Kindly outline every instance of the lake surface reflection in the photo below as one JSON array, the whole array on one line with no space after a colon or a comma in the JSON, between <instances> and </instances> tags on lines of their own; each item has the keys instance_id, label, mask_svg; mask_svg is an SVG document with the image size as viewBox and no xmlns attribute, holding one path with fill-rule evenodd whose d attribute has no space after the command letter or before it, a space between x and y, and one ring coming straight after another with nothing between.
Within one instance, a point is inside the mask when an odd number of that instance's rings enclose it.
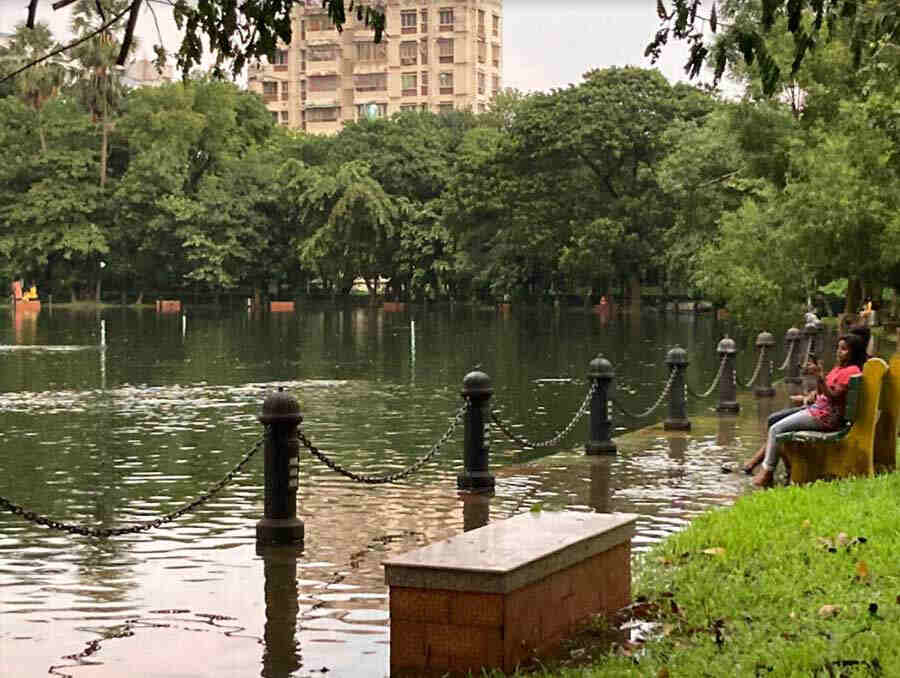
<instances>
[{"instance_id":1,"label":"lake surface reflection","mask_svg":"<svg viewBox=\"0 0 900 678\"><path fill-rule=\"evenodd\" d=\"M654 402L666 378L665 353L675 343L689 349L689 380L698 390L707 388L719 364L714 349L722 331L710 317L648 315L603 319L576 311L525 310L508 313L464 307L391 313L365 308L307 307L290 314L188 312L186 317L125 309L86 313L56 311L0 316L0 496L65 523L112 528L156 518L190 501L229 473L262 434L256 418L266 395L281 385L299 397L308 438L345 466L367 475L397 471L420 457L445 432L459 405L462 377L477 365L493 378L496 406L521 435L542 441L567 424L586 395L588 362L600 351L616 365L619 394L636 411ZM306 455L301 456L299 512L306 525L305 549L256 553L254 528L264 509L261 453L220 494L179 520L151 531L99 540L47 530L6 512L0 514L0 675L194 677L251 676L383 676L388 672L388 601L381 564L384 558L532 508L640 513L636 550L645 549L708 507L727 503L747 489L746 477L721 471L736 464L758 440L759 422L775 404L749 398L740 417L709 418L689 436L648 431L623 439L615 458L587 458L581 453L587 426L582 422L552 455L537 459L492 431L492 467L498 478L495 497L462 496L454 488L461 467L462 427L431 464L404 484L364 487L341 477ZM742 376L750 375L756 356L744 350L737 365ZM691 416L708 416L713 401L691 402ZM625 421L618 431L642 425ZM107 346L100 349L102 320Z\"/></svg>"}]
</instances>

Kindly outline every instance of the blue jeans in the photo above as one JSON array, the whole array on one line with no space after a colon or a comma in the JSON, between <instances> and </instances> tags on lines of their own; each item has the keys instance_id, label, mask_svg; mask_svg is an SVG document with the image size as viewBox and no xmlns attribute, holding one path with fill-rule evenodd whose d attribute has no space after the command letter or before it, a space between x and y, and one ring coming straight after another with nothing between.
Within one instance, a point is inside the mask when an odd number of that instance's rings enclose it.
<instances>
[{"instance_id":1,"label":"blue jeans","mask_svg":"<svg viewBox=\"0 0 900 678\"><path fill-rule=\"evenodd\" d=\"M766 470L774 471L778 462L778 456L776 448L776 435L791 431L824 431L828 430L820 421L808 413L805 407L784 417L777 421L769 428L767 440L765 457L762 465Z\"/></svg>"}]
</instances>

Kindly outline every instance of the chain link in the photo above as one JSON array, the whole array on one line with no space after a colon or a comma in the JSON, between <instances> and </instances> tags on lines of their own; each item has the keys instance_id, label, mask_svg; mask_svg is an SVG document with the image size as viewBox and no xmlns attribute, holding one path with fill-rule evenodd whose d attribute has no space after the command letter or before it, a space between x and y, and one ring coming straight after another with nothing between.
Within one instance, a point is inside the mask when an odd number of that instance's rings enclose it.
<instances>
[{"instance_id":1,"label":"chain link","mask_svg":"<svg viewBox=\"0 0 900 678\"><path fill-rule=\"evenodd\" d=\"M432 447L430 451L406 469L392 474L381 476L369 476L355 473L344 468L336 462L328 457L309 441L302 430L297 433L301 442L314 457L336 472L359 483L370 484L382 484L395 482L404 479L416 472L426 464L439 452L441 448L451 437L469 406L469 401L458 409L448 429Z\"/></svg>"},{"instance_id":2,"label":"chain link","mask_svg":"<svg viewBox=\"0 0 900 678\"><path fill-rule=\"evenodd\" d=\"M718 385L721 378L724 372L724 368L727 361L727 355L722 357L722 359L717 373L710 387L702 394L695 393L686 383L686 391L693 397L701 399L710 396Z\"/></svg>"},{"instance_id":3,"label":"chain link","mask_svg":"<svg viewBox=\"0 0 900 678\"><path fill-rule=\"evenodd\" d=\"M588 411L588 406L596 388L596 384L592 384L585 397L575 414L566 427L551 438L547 440L539 442L533 442L518 436L512 432L511 427L501 420L497 411L492 409L490 412L491 418L494 424L510 439L523 447L534 448L544 448L556 445L569 435L576 424Z\"/></svg>"},{"instance_id":4,"label":"chain link","mask_svg":"<svg viewBox=\"0 0 900 678\"><path fill-rule=\"evenodd\" d=\"M790 346L787 354L783 363L778 369L782 371L786 370L790 364L794 349L799 340L790 341Z\"/></svg>"},{"instance_id":5,"label":"chain link","mask_svg":"<svg viewBox=\"0 0 900 678\"><path fill-rule=\"evenodd\" d=\"M96 528L64 523L25 509L0 495L0 509L6 510L30 522L56 530L79 535L104 539L109 537L142 532L175 520L205 503L225 487L243 468L264 443L265 438L261 438L254 444L245 456L225 477L189 503L176 510L155 519L122 528Z\"/></svg>"},{"instance_id":6,"label":"chain link","mask_svg":"<svg viewBox=\"0 0 900 678\"><path fill-rule=\"evenodd\" d=\"M649 408L643 412L639 413L633 413L629 411L616 399L612 399L612 403L625 415L632 418L643 418L651 415L664 401L669 394L675 379L676 373L681 368L676 366L675 369L671 369L669 377L662 391L654 404Z\"/></svg>"},{"instance_id":7,"label":"chain link","mask_svg":"<svg viewBox=\"0 0 900 678\"><path fill-rule=\"evenodd\" d=\"M745 383L741 383L736 370L734 373L735 383L741 387L747 389L751 388L754 384L760 373L767 347L763 346L760 351L759 357L753 373L750 379Z\"/></svg>"}]
</instances>

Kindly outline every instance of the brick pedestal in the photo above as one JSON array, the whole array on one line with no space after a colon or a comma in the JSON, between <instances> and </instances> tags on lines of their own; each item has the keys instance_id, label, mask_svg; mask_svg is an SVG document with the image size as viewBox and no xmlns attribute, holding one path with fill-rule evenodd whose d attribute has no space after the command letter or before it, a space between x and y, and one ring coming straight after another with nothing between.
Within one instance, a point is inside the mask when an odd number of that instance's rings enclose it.
<instances>
[{"instance_id":1,"label":"brick pedestal","mask_svg":"<svg viewBox=\"0 0 900 678\"><path fill-rule=\"evenodd\" d=\"M618 610L630 603L630 540L634 532L635 516L563 512L528 513L487 526L384 562L390 592L391 642L391 677L478 673L483 669L499 668L508 673L536 654L549 652L593 614Z\"/></svg>"}]
</instances>

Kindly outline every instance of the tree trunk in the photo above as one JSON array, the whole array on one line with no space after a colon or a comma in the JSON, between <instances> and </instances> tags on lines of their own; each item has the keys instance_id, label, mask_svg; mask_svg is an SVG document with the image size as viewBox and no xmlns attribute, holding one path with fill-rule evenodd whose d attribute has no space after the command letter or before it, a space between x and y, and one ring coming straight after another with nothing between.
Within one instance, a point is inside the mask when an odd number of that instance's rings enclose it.
<instances>
[{"instance_id":1,"label":"tree trunk","mask_svg":"<svg viewBox=\"0 0 900 678\"><path fill-rule=\"evenodd\" d=\"M127 304L127 291L124 289L122 289L120 295L120 304L123 306Z\"/></svg>"},{"instance_id":2,"label":"tree trunk","mask_svg":"<svg viewBox=\"0 0 900 678\"><path fill-rule=\"evenodd\" d=\"M101 147L100 162L100 188L106 187L105 186L107 175L107 164L108 142L108 127L105 118L102 122Z\"/></svg>"},{"instance_id":3,"label":"tree trunk","mask_svg":"<svg viewBox=\"0 0 900 678\"><path fill-rule=\"evenodd\" d=\"M857 314L861 305L862 299L862 282L860 278L856 277L852 277L848 279L848 284L846 302L844 312L848 314Z\"/></svg>"},{"instance_id":4,"label":"tree trunk","mask_svg":"<svg viewBox=\"0 0 900 678\"><path fill-rule=\"evenodd\" d=\"M76 288L73 284L70 288L71 294L71 302L75 304L78 300Z\"/></svg>"},{"instance_id":5,"label":"tree trunk","mask_svg":"<svg viewBox=\"0 0 900 678\"><path fill-rule=\"evenodd\" d=\"M101 302L102 280L99 274L96 281L95 296L95 302L99 304Z\"/></svg>"},{"instance_id":6,"label":"tree trunk","mask_svg":"<svg viewBox=\"0 0 900 678\"><path fill-rule=\"evenodd\" d=\"M143 304L144 292L141 288L138 292L137 298L135 304L139 305Z\"/></svg>"},{"instance_id":7,"label":"tree trunk","mask_svg":"<svg viewBox=\"0 0 900 678\"><path fill-rule=\"evenodd\" d=\"M629 277L629 305L634 309L639 309L641 305L641 285L640 276L636 274L631 274Z\"/></svg>"}]
</instances>

